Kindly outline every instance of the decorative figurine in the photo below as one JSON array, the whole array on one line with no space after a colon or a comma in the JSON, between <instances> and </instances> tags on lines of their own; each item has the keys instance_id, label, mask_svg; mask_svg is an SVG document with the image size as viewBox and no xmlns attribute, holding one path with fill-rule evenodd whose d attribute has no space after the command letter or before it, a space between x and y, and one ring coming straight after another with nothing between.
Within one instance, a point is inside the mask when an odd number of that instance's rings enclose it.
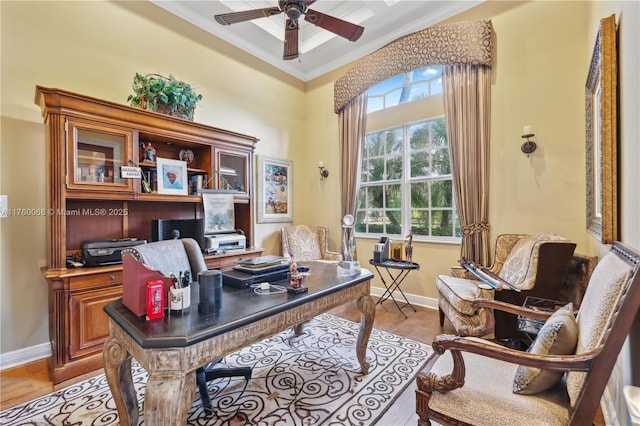
<instances>
[{"instance_id":1,"label":"decorative figurine","mask_svg":"<svg viewBox=\"0 0 640 426\"><path fill-rule=\"evenodd\" d=\"M286 290L290 293L297 294L302 293L308 291L306 287L301 284L304 278L304 275L298 272L297 264L293 261L289 266L289 285Z\"/></svg>"},{"instance_id":2,"label":"decorative figurine","mask_svg":"<svg viewBox=\"0 0 640 426\"><path fill-rule=\"evenodd\" d=\"M144 161L154 162L155 160L156 149L152 146L151 142L146 142L148 143L141 142L141 146L143 150L143 153Z\"/></svg>"},{"instance_id":3,"label":"decorative figurine","mask_svg":"<svg viewBox=\"0 0 640 426\"><path fill-rule=\"evenodd\" d=\"M413 248L412 243L413 235L414 234L410 233L407 236L408 240L409 239L407 244L405 247L405 258L407 263L412 263L412 258Z\"/></svg>"}]
</instances>

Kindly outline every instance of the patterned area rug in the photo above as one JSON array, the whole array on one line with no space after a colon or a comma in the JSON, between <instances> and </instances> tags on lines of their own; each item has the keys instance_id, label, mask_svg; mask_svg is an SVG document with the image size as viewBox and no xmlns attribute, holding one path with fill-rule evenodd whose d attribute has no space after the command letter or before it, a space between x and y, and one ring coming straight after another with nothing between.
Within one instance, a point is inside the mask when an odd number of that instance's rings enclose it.
<instances>
[{"instance_id":1,"label":"patterned area rug","mask_svg":"<svg viewBox=\"0 0 640 426\"><path fill-rule=\"evenodd\" d=\"M297 337L289 330L225 357L224 363L229 366L253 366L253 377L247 384L243 378L220 379L209 382L209 391L214 409L214 417L206 417L196 387L195 400L188 418L189 425L373 425L414 378L424 366L433 349L428 345L374 329L368 345L367 358L371 365L369 374L361 376L355 352L359 324L326 313L305 324L302 335ZM117 425L118 417L105 376L102 374L92 378L23 404L0 412L0 425ZM140 424L144 424L143 403L147 373L134 361L133 377L141 411Z\"/></svg>"}]
</instances>

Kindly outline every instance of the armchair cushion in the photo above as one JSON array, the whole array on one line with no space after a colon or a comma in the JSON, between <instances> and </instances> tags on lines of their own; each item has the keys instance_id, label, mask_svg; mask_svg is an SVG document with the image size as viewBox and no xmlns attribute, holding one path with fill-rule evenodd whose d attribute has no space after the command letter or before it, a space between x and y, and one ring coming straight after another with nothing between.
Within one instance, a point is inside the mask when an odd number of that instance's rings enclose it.
<instances>
[{"instance_id":1,"label":"armchair cushion","mask_svg":"<svg viewBox=\"0 0 640 426\"><path fill-rule=\"evenodd\" d=\"M494 299L494 290L488 289L484 289L478 286L478 281L464 278L460 278L441 275L437 277L436 286L440 297L445 299L459 312L466 315L472 315L476 313L477 309L471 304L475 299L484 298Z\"/></svg>"},{"instance_id":2,"label":"armchair cushion","mask_svg":"<svg viewBox=\"0 0 640 426\"><path fill-rule=\"evenodd\" d=\"M500 271L499 276L508 282L522 290L531 290L535 285L535 272L537 268L539 253L536 246L543 242L551 242L555 241L564 242L568 241L563 237L549 233L536 233L538 234L526 235L517 241L509 253Z\"/></svg>"},{"instance_id":3,"label":"armchair cushion","mask_svg":"<svg viewBox=\"0 0 640 426\"><path fill-rule=\"evenodd\" d=\"M550 355L564 355L573 354L578 340L578 330L576 320L573 313L573 305L570 303L554 312L544 324L530 348L529 352L537 354ZM518 366L515 375L513 386L513 392L519 394L535 394L551 388L561 379L564 373L562 371L546 370L538 368L523 366Z\"/></svg>"},{"instance_id":4,"label":"armchair cushion","mask_svg":"<svg viewBox=\"0 0 640 426\"><path fill-rule=\"evenodd\" d=\"M463 353L467 374L464 381L464 386L446 393L434 392L429 399L429 408L464 424L490 426L535 426L566 425L569 419L568 398L565 388L561 382L556 386L532 396L512 393L513 379L517 365L472 353ZM431 371L439 376L445 376L451 373L453 362L451 354L448 350L436 360Z\"/></svg>"},{"instance_id":5,"label":"armchair cushion","mask_svg":"<svg viewBox=\"0 0 640 426\"><path fill-rule=\"evenodd\" d=\"M328 246L328 229L320 226L304 225L291 225L281 229L282 243L282 252L283 256L290 255L293 261L328 260L342 260L342 256L340 253L329 251Z\"/></svg>"}]
</instances>

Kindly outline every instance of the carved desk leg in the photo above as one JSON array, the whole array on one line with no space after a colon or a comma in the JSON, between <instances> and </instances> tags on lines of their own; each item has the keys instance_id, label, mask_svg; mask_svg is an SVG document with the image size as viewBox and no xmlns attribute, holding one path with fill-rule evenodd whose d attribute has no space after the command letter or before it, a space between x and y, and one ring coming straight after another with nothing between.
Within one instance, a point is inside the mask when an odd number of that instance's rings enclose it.
<instances>
[{"instance_id":1,"label":"carved desk leg","mask_svg":"<svg viewBox=\"0 0 640 426\"><path fill-rule=\"evenodd\" d=\"M104 368L107 380L116 405L121 425L138 425L139 412L135 389L133 385L131 366L132 358L124 346L113 336L108 338L104 346L103 352Z\"/></svg>"},{"instance_id":2,"label":"carved desk leg","mask_svg":"<svg viewBox=\"0 0 640 426\"><path fill-rule=\"evenodd\" d=\"M375 317L375 303L370 295L361 296L357 301L357 307L361 314L361 320L359 332L357 340L357 346L356 351L358 360L361 366L361 370L362 374L367 374L369 369L370 365L366 360L366 350L373 325Z\"/></svg>"},{"instance_id":3,"label":"carved desk leg","mask_svg":"<svg viewBox=\"0 0 640 426\"><path fill-rule=\"evenodd\" d=\"M145 424L154 425L183 425L187 423L187 417L193 403L196 384L196 374L195 370L185 374L177 370L173 371L151 372L147 382L144 406L145 418Z\"/></svg>"}]
</instances>

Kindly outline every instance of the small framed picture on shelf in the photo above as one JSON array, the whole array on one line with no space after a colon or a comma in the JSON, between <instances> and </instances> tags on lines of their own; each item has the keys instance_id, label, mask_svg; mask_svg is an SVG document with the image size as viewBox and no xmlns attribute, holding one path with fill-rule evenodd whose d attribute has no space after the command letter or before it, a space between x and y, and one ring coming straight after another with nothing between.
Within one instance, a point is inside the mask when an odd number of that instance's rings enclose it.
<instances>
[{"instance_id":1,"label":"small framed picture on shelf","mask_svg":"<svg viewBox=\"0 0 640 426\"><path fill-rule=\"evenodd\" d=\"M188 195L189 188L189 184L187 176L187 163L184 161L162 158L156 158L157 174L157 188L159 194Z\"/></svg>"}]
</instances>

